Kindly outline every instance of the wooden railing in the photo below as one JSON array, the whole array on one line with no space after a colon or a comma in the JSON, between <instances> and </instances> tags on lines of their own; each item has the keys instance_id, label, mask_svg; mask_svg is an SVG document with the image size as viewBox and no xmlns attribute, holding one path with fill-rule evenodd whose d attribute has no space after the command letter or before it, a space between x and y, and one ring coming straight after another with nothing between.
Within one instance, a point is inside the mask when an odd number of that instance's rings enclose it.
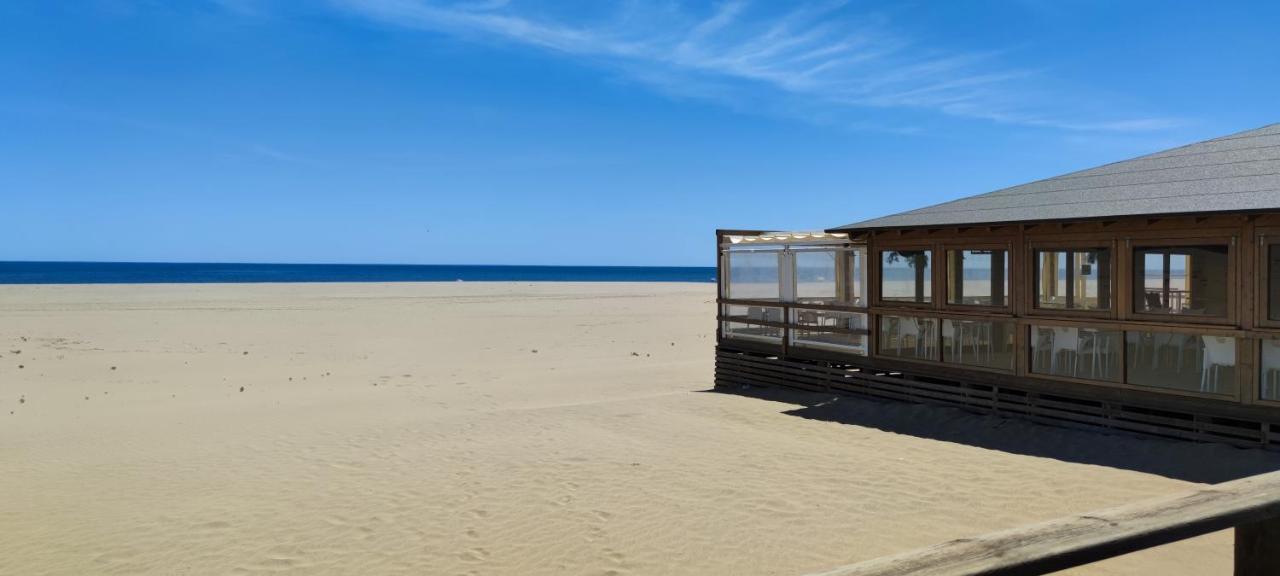
<instances>
[{"instance_id":1,"label":"wooden railing","mask_svg":"<svg viewBox=\"0 0 1280 576\"><path fill-rule=\"evenodd\" d=\"M961 539L898 555L888 556L809 576L900 576L1039 575L1066 569L1234 527L1235 531L1235 575L1240 576L1280 575L1280 472L1272 472L1170 496L966 539Z\"/></svg>"}]
</instances>

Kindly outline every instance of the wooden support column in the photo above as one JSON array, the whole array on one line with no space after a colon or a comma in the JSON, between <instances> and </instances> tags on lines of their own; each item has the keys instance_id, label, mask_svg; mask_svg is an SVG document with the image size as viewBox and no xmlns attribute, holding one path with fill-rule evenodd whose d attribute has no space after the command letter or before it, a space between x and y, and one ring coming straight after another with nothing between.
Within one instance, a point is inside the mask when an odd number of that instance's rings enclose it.
<instances>
[{"instance_id":1,"label":"wooden support column","mask_svg":"<svg viewBox=\"0 0 1280 576\"><path fill-rule=\"evenodd\" d=\"M1280 517L1271 519L1242 524L1235 528L1235 576L1259 576L1280 574Z\"/></svg>"},{"instance_id":2,"label":"wooden support column","mask_svg":"<svg viewBox=\"0 0 1280 576\"><path fill-rule=\"evenodd\" d=\"M914 298L915 302L924 302L925 298L924 288L925 278L924 267L925 257L923 253L914 257L915 289L915 293Z\"/></svg>"},{"instance_id":3,"label":"wooden support column","mask_svg":"<svg viewBox=\"0 0 1280 576\"><path fill-rule=\"evenodd\" d=\"M1007 275L1005 263L1007 252L999 250L992 250L991 255L990 292L993 304L998 305L1009 305L1006 299L1005 288L1007 280L1006 275Z\"/></svg>"}]
</instances>

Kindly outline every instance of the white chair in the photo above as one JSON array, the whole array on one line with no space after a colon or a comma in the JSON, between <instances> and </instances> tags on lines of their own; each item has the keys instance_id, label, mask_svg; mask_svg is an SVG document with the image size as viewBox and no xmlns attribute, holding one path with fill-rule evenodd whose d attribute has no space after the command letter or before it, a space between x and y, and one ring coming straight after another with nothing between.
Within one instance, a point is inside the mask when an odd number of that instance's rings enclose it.
<instances>
[{"instance_id":1,"label":"white chair","mask_svg":"<svg viewBox=\"0 0 1280 576\"><path fill-rule=\"evenodd\" d=\"M1217 391L1219 373L1218 368L1235 366L1235 348L1233 339L1228 337L1210 336L1200 336L1204 346L1204 357L1202 373L1201 392L1210 392L1209 384L1211 380L1213 385L1213 391Z\"/></svg>"},{"instance_id":2,"label":"white chair","mask_svg":"<svg viewBox=\"0 0 1280 576\"><path fill-rule=\"evenodd\" d=\"M963 362L963 350L964 328L963 321L944 321L943 326L943 337L944 347L948 350L949 360L959 361Z\"/></svg>"},{"instance_id":3,"label":"white chair","mask_svg":"<svg viewBox=\"0 0 1280 576\"><path fill-rule=\"evenodd\" d=\"M1058 366L1059 356L1064 352L1069 352L1072 359L1070 376L1078 376L1079 360L1079 329L1060 327L1053 327L1053 332L1051 350L1051 360L1050 373L1058 374Z\"/></svg>"},{"instance_id":4,"label":"white chair","mask_svg":"<svg viewBox=\"0 0 1280 576\"><path fill-rule=\"evenodd\" d=\"M909 321L903 318L894 318L896 341L896 353L900 356L904 347L904 343L907 336L912 336L917 349L919 347L920 337L918 327L914 321Z\"/></svg>"},{"instance_id":5,"label":"white chair","mask_svg":"<svg viewBox=\"0 0 1280 576\"><path fill-rule=\"evenodd\" d=\"M1111 364L1112 334L1097 329L1080 329L1079 334L1082 353L1087 350L1091 378L1098 379L1105 379L1109 377Z\"/></svg>"},{"instance_id":6,"label":"white chair","mask_svg":"<svg viewBox=\"0 0 1280 576\"><path fill-rule=\"evenodd\" d=\"M913 317L912 322L915 326L917 337L916 345L917 353L917 357L933 358L933 349L935 337L934 331L934 323L925 322Z\"/></svg>"},{"instance_id":7,"label":"white chair","mask_svg":"<svg viewBox=\"0 0 1280 576\"><path fill-rule=\"evenodd\" d=\"M899 319L896 322L897 346L898 354L900 356L907 336L913 337L916 357L932 358L933 338L932 324L923 322L915 318Z\"/></svg>"}]
</instances>

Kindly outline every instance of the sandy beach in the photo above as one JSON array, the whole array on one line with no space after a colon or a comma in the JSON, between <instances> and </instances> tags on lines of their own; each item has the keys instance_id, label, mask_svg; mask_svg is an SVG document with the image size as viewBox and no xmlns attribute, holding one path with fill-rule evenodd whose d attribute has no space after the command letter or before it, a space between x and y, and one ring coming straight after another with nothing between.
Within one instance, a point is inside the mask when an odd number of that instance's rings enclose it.
<instances>
[{"instance_id":1,"label":"sandy beach","mask_svg":"<svg viewBox=\"0 0 1280 576\"><path fill-rule=\"evenodd\" d=\"M865 559L1280 468L1280 456L1257 451L1073 431L939 408L757 390L711 391L715 286L687 284L404 284L0 286L0 574L568 574L799 575ZM1232 535L1220 533L1078 569L1073 574L1229 575Z\"/></svg>"}]
</instances>

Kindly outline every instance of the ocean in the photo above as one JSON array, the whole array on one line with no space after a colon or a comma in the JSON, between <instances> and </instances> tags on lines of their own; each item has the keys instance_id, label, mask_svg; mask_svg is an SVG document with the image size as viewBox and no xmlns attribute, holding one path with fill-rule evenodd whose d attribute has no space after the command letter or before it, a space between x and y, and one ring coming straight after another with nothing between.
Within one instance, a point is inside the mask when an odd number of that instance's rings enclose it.
<instances>
[{"instance_id":1,"label":"ocean","mask_svg":"<svg viewBox=\"0 0 1280 576\"><path fill-rule=\"evenodd\" d=\"M580 282L715 282L715 267L550 266L484 265L409 265L174 263L84 262L0 262L0 284L122 284L145 283L273 283L306 282L404 282L479 281Z\"/></svg>"}]
</instances>

